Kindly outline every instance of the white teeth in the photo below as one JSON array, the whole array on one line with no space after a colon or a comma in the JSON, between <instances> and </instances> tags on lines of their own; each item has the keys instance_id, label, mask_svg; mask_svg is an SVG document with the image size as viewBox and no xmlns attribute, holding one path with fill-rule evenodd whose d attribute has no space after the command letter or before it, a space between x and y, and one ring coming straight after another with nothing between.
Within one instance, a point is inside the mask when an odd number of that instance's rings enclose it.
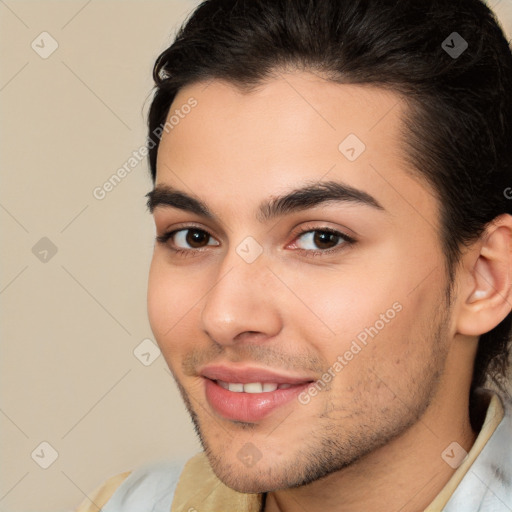
<instances>
[{"instance_id":1,"label":"white teeth","mask_svg":"<svg viewBox=\"0 0 512 512\"><path fill-rule=\"evenodd\" d=\"M262 388L262 384L257 382L255 383L247 383L243 385L243 391L247 393L262 393L263 389Z\"/></svg>"},{"instance_id":2,"label":"white teeth","mask_svg":"<svg viewBox=\"0 0 512 512\"><path fill-rule=\"evenodd\" d=\"M263 383L256 382L243 384L244 383L230 383L220 380L216 380L217 384L223 388L233 392L259 393L266 392L272 392L278 389L286 389L291 387L291 384Z\"/></svg>"}]
</instances>

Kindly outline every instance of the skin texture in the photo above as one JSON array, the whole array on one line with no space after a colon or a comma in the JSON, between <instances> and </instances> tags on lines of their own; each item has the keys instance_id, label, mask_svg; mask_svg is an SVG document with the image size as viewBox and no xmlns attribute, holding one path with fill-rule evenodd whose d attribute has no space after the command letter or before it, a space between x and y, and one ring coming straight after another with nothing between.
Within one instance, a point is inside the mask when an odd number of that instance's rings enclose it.
<instances>
[{"instance_id":1,"label":"skin texture","mask_svg":"<svg viewBox=\"0 0 512 512\"><path fill-rule=\"evenodd\" d=\"M214 221L175 208L160 206L153 211L157 235L189 226L211 234L198 243L184 232L163 244L156 243L149 277L148 310L152 330L182 395L215 473L225 484L241 492L268 492L265 511L316 510L359 511L416 511L428 505L455 471L440 456L453 440L469 451L476 437L469 424L468 397L478 336L498 324L510 310L510 216L504 216L466 251L457 272L451 306L447 302L448 281L439 236L438 207L434 192L401 159L400 118L406 107L399 95L374 87L331 83L305 71L278 74L247 94L220 80L186 86L178 93L170 112L194 97L198 103L190 113L162 137L158 157L156 185L169 185L202 199L219 220ZM242 362L320 380L364 329L374 325L396 303L402 308L306 406L294 400L258 422L244 423L222 418L206 402L203 378L198 373L201 364ZM357 203L329 203L262 223L255 217L258 203L304 184L335 180L371 194L384 210ZM315 244L310 235L297 235L300 229L321 230L327 226L355 238L353 245L337 238L325 246ZM353 163L339 151L338 145L353 132L367 147ZM253 263L246 263L235 250L248 235L259 243L263 252ZM262 454L256 465L247 468L236 454L249 442ZM339 251L310 256L306 255L323 248L337 247ZM186 256L172 252L172 243L190 251Z\"/></svg>"}]
</instances>

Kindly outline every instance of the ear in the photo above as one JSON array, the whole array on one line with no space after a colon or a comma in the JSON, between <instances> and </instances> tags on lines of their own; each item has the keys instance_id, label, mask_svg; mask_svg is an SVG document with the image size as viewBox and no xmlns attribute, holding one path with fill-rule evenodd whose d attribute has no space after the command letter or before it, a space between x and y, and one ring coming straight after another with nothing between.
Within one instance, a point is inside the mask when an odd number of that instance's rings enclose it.
<instances>
[{"instance_id":1,"label":"ear","mask_svg":"<svg viewBox=\"0 0 512 512\"><path fill-rule=\"evenodd\" d=\"M464 275L459 280L459 313L456 327L458 333L470 336L479 336L491 330L499 324L512 310L512 215L503 214L492 221L479 239L463 257L462 271Z\"/></svg>"}]
</instances>

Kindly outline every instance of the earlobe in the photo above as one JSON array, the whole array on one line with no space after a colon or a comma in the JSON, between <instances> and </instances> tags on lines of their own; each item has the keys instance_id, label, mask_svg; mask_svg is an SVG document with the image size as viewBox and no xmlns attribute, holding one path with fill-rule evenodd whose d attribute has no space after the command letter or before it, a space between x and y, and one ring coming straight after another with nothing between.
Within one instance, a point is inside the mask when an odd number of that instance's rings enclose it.
<instances>
[{"instance_id":1,"label":"earlobe","mask_svg":"<svg viewBox=\"0 0 512 512\"><path fill-rule=\"evenodd\" d=\"M466 264L463 270L466 274L468 286L461 289L462 294L460 298L464 300L460 305L457 323L457 332L464 335L473 336L479 336L491 330L499 324L512 310L512 215L505 214L498 217L489 225L479 240L464 257Z\"/></svg>"}]
</instances>

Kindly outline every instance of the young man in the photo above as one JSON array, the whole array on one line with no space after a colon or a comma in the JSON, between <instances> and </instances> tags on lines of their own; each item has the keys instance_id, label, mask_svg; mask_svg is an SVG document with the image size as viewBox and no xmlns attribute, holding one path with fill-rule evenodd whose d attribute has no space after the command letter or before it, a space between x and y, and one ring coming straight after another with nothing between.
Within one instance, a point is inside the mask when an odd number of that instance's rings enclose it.
<instances>
[{"instance_id":1,"label":"young man","mask_svg":"<svg viewBox=\"0 0 512 512\"><path fill-rule=\"evenodd\" d=\"M495 17L481 0L209 0L200 5L156 63L154 73L157 88L149 116L149 161L155 187L147 196L158 232L149 280L148 309L153 332L185 402L204 450L186 463L145 467L111 478L77 510L197 512L254 511L504 511L512 511L512 406L507 375L512 293L512 52Z\"/></svg>"}]
</instances>

